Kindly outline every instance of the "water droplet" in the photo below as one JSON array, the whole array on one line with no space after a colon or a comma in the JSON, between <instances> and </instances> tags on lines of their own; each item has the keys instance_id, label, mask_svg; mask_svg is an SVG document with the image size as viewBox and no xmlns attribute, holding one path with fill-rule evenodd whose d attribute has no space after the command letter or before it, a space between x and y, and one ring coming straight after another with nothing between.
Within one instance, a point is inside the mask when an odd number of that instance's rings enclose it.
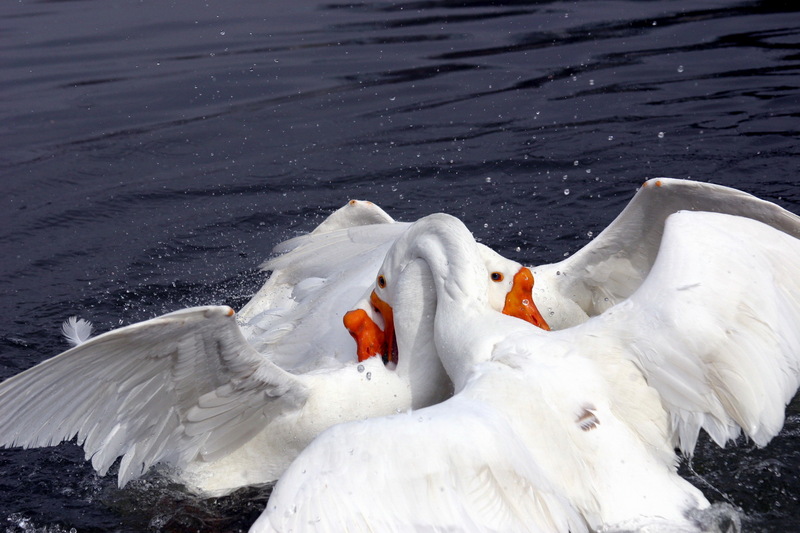
<instances>
[{"instance_id":1,"label":"water droplet","mask_svg":"<svg viewBox=\"0 0 800 533\"><path fill-rule=\"evenodd\" d=\"M577 160L576 159L573 163L574 166L578 166L579 165L579 161Z\"/></svg>"},{"instance_id":2,"label":"water droplet","mask_svg":"<svg viewBox=\"0 0 800 533\"><path fill-rule=\"evenodd\" d=\"M372 373L371 372L367 372L366 374L366 378L367 380L371 380Z\"/></svg>"},{"instance_id":3,"label":"water droplet","mask_svg":"<svg viewBox=\"0 0 800 533\"><path fill-rule=\"evenodd\" d=\"M223 36L227 33L224 31L220 31L220 35Z\"/></svg>"},{"instance_id":4,"label":"water droplet","mask_svg":"<svg viewBox=\"0 0 800 533\"><path fill-rule=\"evenodd\" d=\"M679 65L677 69L677 70L679 73L683 73L684 71L684 67L683 65Z\"/></svg>"},{"instance_id":5,"label":"water droplet","mask_svg":"<svg viewBox=\"0 0 800 533\"><path fill-rule=\"evenodd\" d=\"M608 138L609 141L613 141L614 140L614 136L613 135L609 135Z\"/></svg>"},{"instance_id":6,"label":"water droplet","mask_svg":"<svg viewBox=\"0 0 800 533\"><path fill-rule=\"evenodd\" d=\"M663 138L664 138L665 133L663 132L659 132L658 134L658 138L662 139Z\"/></svg>"},{"instance_id":7,"label":"water droplet","mask_svg":"<svg viewBox=\"0 0 800 533\"><path fill-rule=\"evenodd\" d=\"M570 190L567 188L568 189L564 189L564 195L568 195L570 194Z\"/></svg>"},{"instance_id":8,"label":"water droplet","mask_svg":"<svg viewBox=\"0 0 800 533\"><path fill-rule=\"evenodd\" d=\"M359 373L363 373L365 369L364 366L365 365L360 364L357 366L357 370Z\"/></svg>"},{"instance_id":9,"label":"water droplet","mask_svg":"<svg viewBox=\"0 0 800 533\"><path fill-rule=\"evenodd\" d=\"M486 183L491 183L492 179L491 177L486 177L485 180Z\"/></svg>"},{"instance_id":10,"label":"water droplet","mask_svg":"<svg viewBox=\"0 0 800 533\"><path fill-rule=\"evenodd\" d=\"M523 299L522 302L522 304L528 306L526 305L530 305L530 301L527 299Z\"/></svg>"},{"instance_id":11,"label":"water droplet","mask_svg":"<svg viewBox=\"0 0 800 533\"><path fill-rule=\"evenodd\" d=\"M592 237L593 236L593 232L592 231L588 231L587 234L588 237Z\"/></svg>"}]
</instances>

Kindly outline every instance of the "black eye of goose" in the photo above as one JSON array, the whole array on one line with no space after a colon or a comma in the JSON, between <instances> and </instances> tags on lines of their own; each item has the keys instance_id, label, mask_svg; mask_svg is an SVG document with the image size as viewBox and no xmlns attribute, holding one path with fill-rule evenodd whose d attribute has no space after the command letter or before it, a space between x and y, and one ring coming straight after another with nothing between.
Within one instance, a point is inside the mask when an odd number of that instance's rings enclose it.
<instances>
[{"instance_id":1,"label":"black eye of goose","mask_svg":"<svg viewBox=\"0 0 800 533\"><path fill-rule=\"evenodd\" d=\"M378 287L383 288L387 287L386 286L386 280L384 276L383 275L379 275L377 279L377 283Z\"/></svg>"},{"instance_id":2,"label":"black eye of goose","mask_svg":"<svg viewBox=\"0 0 800 533\"><path fill-rule=\"evenodd\" d=\"M504 277L504 275L500 272L492 272L490 276L491 280L495 282L499 282L503 281Z\"/></svg>"}]
</instances>

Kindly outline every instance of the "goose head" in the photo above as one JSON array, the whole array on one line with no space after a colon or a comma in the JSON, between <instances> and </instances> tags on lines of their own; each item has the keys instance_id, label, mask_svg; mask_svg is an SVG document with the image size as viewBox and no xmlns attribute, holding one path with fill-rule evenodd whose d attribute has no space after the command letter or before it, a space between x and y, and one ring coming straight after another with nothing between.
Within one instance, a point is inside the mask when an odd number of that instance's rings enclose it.
<instances>
[{"instance_id":1,"label":"goose head","mask_svg":"<svg viewBox=\"0 0 800 533\"><path fill-rule=\"evenodd\" d=\"M374 286L358 308L345 315L345 325L355 339L360 360L381 354L386 362L396 364L398 371L412 376L412 384L444 372L436 352L433 326L439 299L447 300L464 291L470 294L475 306L487 311L494 311L518 318L548 331L548 326L532 300L533 276L529 269L498 254L489 248L476 242L470 233L459 220L448 215L439 214L426 217L413 224L395 243L387 255L376 277ZM461 275L442 274L449 266ZM403 324L399 330L395 324Z\"/></svg>"},{"instance_id":2,"label":"goose head","mask_svg":"<svg viewBox=\"0 0 800 533\"><path fill-rule=\"evenodd\" d=\"M545 330L550 329L531 298L534 279L530 270L518 263L502 256L487 246L477 243L477 250L486 267L485 280L488 292L489 307L504 314L525 320ZM378 296L375 290L386 289L386 274L379 274L376 281L376 289L370 289L368 295L343 317L345 326L356 341L358 361L362 361L370 357L382 355L386 363L397 363L397 348L394 342L393 310L391 306ZM420 279L416 290L430 296L435 293L430 272L423 269L418 275ZM393 270L397 265L385 266L384 271ZM422 285L427 290L421 291Z\"/></svg>"}]
</instances>

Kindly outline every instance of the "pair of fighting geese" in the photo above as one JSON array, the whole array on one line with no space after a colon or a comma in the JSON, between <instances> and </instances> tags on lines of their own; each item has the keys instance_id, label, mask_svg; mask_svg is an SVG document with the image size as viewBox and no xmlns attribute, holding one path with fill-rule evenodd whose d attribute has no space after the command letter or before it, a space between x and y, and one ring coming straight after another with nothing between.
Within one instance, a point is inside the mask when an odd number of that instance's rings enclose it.
<instances>
[{"instance_id":1,"label":"pair of fighting geese","mask_svg":"<svg viewBox=\"0 0 800 533\"><path fill-rule=\"evenodd\" d=\"M709 501L676 472L676 449L690 456L702 428L721 446L741 433L762 447L782 429L785 409L800 381L800 216L730 187L660 178L646 182L622 213L593 241L562 262L528 269L477 243L461 221L438 213L409 224L397 222L371 202L351 201L310 233L281 244L265 266L273 275L238 315L226 306L189 308L89 338L89 324L72 318L63 329L75 347L0 384L0 446L45 447L76 437L97 471L104 474L121 455L118 479L121 486L161 463L192 492L219 496L246 485L277 481L266 509L250 531L420 531L577 532L603 530L700 531Z\"/></svg>"}]
</instances>

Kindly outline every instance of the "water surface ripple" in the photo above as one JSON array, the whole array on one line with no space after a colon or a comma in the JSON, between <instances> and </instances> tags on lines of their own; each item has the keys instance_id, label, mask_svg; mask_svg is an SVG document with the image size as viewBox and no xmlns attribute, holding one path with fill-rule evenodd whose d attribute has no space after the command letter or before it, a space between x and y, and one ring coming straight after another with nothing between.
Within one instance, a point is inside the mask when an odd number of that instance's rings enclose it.
<instances>
[{"instance_id":1,"label":"water surface ripple","mask_svg":"<svg viewBox=\"0 0 800 533\"><path fill-rule=\"evenodd\" d=\"M738 187L799 213L800 15L793 2L781 1L421 1L376 2L175 0L150 4L132 0L10 1L0 5L0 95L0 248L0 378L6 378L66 348L59 334L60 322L73 313L92 320L100 332L192 304L226 303L239 308L265 278L256 268L277 242L309 229L351 197L373 200L402 220L444 210L463 218L479 239L510 257L532 264L555 261L585 244L614 218L643 180L656 176L688 178ZM45 450L0 450L0 518L7 531L230 531L246 529L266 502L268 489L253 489L219 500L197 500L153 477L119 491L113 475L99 479L73 444ZM687 474L715 501L730 501L744 509L748 531L800 530L800 416L796 403L789 407L786 429L763 451L744 443L722 451L705 441Z\"/></svg>"}]
</instances>

